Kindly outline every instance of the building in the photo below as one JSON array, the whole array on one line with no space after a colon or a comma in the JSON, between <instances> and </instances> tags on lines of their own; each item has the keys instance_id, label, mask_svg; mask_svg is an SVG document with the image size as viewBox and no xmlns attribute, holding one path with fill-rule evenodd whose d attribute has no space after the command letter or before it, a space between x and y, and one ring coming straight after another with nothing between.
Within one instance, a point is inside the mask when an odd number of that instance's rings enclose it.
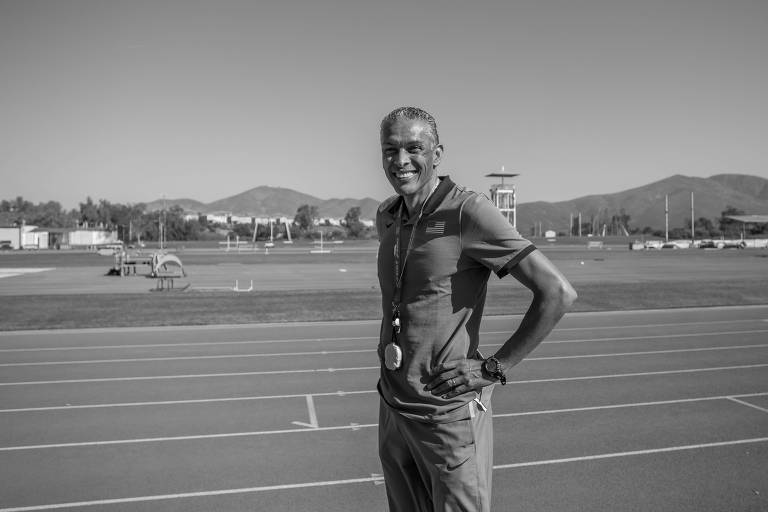
<instances>
[{"instance_id":1,"label":"building","mask_svg":"<svg viewBox=\"0 0 768 512\"><path fill-rule=\"evenodd\" d=\"M11 227L0 227L0 245L9 246L13 249L25 249L29 250L53 248L57 249L66 248L92 248L100 245L118 243L117 232L98 229L52 228L45 228L32 225L24 225Z\"/></svg>"}]
</instances>

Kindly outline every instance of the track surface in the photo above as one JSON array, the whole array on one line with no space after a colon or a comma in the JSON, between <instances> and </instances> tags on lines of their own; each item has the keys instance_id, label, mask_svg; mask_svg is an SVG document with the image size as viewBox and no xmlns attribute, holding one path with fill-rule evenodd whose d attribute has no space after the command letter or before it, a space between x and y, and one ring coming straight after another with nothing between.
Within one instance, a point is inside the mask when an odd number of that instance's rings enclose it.
<instances>
[{"instance_id":1,"label":"track surface","mask_svg":"<svg viewBox=\"0 0 768 512\"><path fill-rule=\"evenodd\" d=\"M30 510L144 511L385 511L386 501L376 451L377 394L376 322L12 332L0 333L0 512ZM495 437L494 511L601 511L748 512L768 510L768 306L744 307L571 314L533 355L514 370L508 385L494 392ZM519 317L487 317L483 325L483 352L492 352L519 321Z\"/></svg>"}]
</instances>

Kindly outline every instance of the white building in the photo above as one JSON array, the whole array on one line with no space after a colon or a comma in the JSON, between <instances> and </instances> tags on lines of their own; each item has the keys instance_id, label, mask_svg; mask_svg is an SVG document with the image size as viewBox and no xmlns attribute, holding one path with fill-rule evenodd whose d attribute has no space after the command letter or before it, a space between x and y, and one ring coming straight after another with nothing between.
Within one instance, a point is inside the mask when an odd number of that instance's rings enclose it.
<instances>
[{"instance_id":1,"label":"white building","mask_svg":"<svg viewBox=\"0 0 768 512\"><path fill-rule=\"evenodd\" d=\"M5 246L9 246L14 249L47 249L49 246L49 234L47 229L42 228L32 225L21 225L23 226L5 227L0 227L0 243Z\"/></svg>"}]
</instances>

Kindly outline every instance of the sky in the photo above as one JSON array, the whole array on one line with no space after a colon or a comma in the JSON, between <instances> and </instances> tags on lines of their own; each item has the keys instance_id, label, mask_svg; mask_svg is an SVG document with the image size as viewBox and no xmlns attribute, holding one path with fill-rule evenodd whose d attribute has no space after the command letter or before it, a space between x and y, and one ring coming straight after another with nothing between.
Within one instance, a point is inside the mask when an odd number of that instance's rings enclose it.
<instances>
[{"instance_id":1,"label":"sky","mask_svg":"<svg viewBox=\"0 0 768 512\"><path fill-rule=\"evenodd\" d=\"M484 175L502 169L517 174L518 202L555 201L634 188L676 174L705 177L723 172L768 176L768 0L410 0L0 0L0 200L22 196L33 203L56 200L69 210L88 197L120 203L147 202L164 196L212 202L261 185L289 188L324 199L370 197L381 200L393 194L380 166L379 123L384 114L401 105L421 106L435 116L445 153L439 170L470 189L487 192L493 181Z\"/></svg>"}]
</instances>

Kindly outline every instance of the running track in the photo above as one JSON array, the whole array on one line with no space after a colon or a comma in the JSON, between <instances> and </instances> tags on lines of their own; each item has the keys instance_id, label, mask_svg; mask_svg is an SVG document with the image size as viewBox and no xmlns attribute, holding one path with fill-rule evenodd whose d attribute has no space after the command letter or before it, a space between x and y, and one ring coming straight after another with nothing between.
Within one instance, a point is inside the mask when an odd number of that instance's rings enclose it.
<instances>
[{"instance_id":1,"label":"running track","mask_svg":"<svg viewBox=\"0 0 768 512\"><path fill-rule=\"evenodd\" d=\"M376 322L333 323L15 332L0 333L0 512L42 510L127 511L385 511L386 505L376 450L377 397L374 388L378 372L375 350ZM494 511L604 511L737 512L768 511L768 306L572 314L512 375L509 384L494 393L495 437ZM487 317L483 325L483 352L492 352L520 317Z\"/></svg>"}]
</instances>

